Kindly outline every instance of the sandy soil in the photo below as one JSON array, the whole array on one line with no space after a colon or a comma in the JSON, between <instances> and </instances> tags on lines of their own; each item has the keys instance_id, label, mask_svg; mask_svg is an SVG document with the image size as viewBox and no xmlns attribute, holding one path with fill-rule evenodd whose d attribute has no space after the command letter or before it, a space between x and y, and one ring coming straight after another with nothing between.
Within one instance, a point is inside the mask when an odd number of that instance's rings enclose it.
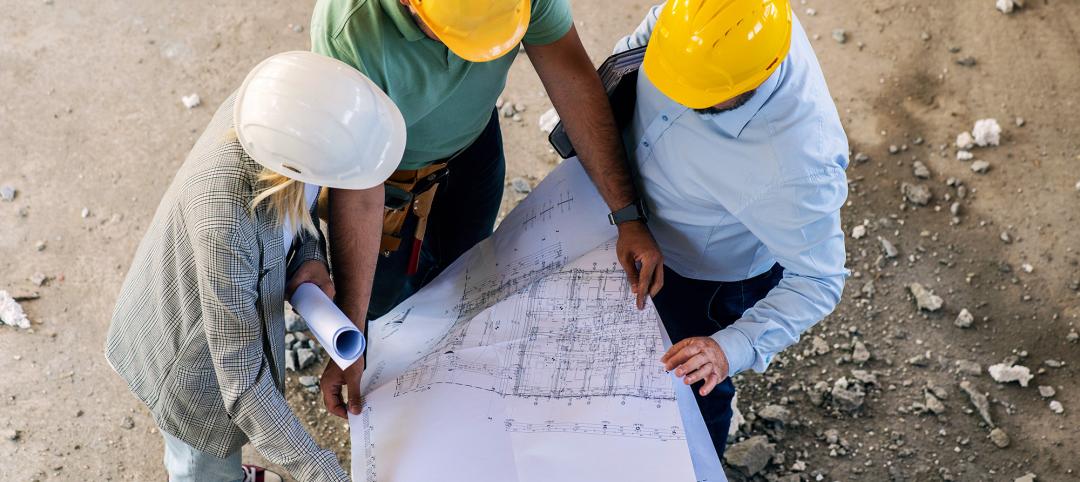
<instances>
[{"instance_id":1,"label":"sandy soil","mask_svg":"<svg viewBox=\"0 0 1080 482\"><path fill-rule=\"evenodd\" d=\"M1025 9L1004 16L987 0L930 1L811 0L795 6L817 50L855 151L870 159L850 166L851 201L843 213L847 232L865 222L868 235L848 242L852 274L841 308L773 364L769 374L739 376L742 408L750 420L738 437L765 433L775 445L774 461L756 479L815 480L1012 480L1031 471L1042 480L1080 479L1080 389L1075 382L1080 362L1080 345L1066 338L1080 323L1080 230L1076 229L1080 203L1080 142L1074 114L1080 103L1080 4L1067 0L1029 0ZM14 202L0 202L0 290L40 293L40 299L23 303L35 323L30 331L0 326L0 435L0 480L161 480L161 440L147 412L103 361L102 346L111 308L130 259L164 189L215 108L257 61L275 52L307 48L310 1L0 1L0 184L19 189ZM528 105L521 122L503 121L510 174L536 182L557 163L536 123L549 104L525 56L514 66L505 99ZM632 29L646 10L647 2L574 2L578 28L595 62L604 59L616 38ZM348 467L345 422L328 417L315 397L300 390L292 374L289 383L291 403L321 443L337 450ZM976 149L975 158L991 162L990 172L980 176L955 157L955 135L992 116L1004 127L1001 147ZM854 368L877 376L862 405L849 412L828 395L814 405L813 385L851 377ZM966 378L990 397L994 422L1012 437L1009 448L997 449L957 383ZM984 369L1012 355L1037 373L1030 387L996 384ZM913 281L928 286L946 301L938 313L919 312L904 286ZM904 202L899 189L903 182L930 187L935 199L922 208ZM768 404L783 404L792 414L784 425L753 416ZM1054 386L1065 413L1054 414L1036 387ZM946 407L940 415L916 413L935 389ZM856 339L873 355L860 366L850 361ZM960 329L952 322L964 307L976 316L972 328ZM981 375L958 373L955 362L968 359L982 366ZM198 92L204 104L190 111L180 104L180 96ZM900 256L885 260L878 236L895 243ZM912 175L916 159L933 172L926 181ZM811 355L814 336L830 347L828 354ZM51 277L42 288L27 280L37 272ZM960 180L968 194L961 200L948 178ZM869 279L875 281L872 298L860 291ZM834 29L846 29L847 42L833 40ZM957 223L949 212L952 202L961 203ZM955 63L969 55L977 61L971 68ZM245 448L245 461L261 461L256 452ZM521 197L508 190L505 210Z\"/></svg>"}]
</instances>

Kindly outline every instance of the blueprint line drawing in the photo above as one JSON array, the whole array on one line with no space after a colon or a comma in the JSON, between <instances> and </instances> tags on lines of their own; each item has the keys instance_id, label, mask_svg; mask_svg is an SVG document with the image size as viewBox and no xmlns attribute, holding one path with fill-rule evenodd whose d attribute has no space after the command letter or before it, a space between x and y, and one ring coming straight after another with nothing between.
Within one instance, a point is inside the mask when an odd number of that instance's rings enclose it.
<instances>
[{"instance_id":1,"label":"blueprint line drawing","mask_svg":"<svg viewBox=\"0 0 1080 482\"><path fill-rule=\"evenodd\" d=\"M480 482L722 480L696 476L680 406L685 397L659 362L667 342L655 309L636 310L630 286L615 256L614 228L602 222L608 211L577 161L565 161L507 216L494 235L470 250L425 288L368 326L369 352L363 383L363 412L350 418L354 480L373 482L456 481Z\"/></svg>"}]
</instances>

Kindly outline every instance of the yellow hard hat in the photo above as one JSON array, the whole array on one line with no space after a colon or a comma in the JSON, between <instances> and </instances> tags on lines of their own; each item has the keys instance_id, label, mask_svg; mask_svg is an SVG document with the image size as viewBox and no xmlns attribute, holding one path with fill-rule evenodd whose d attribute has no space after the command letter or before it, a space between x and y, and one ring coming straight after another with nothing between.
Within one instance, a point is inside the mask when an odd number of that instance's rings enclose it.
<instances>
[{"instance_id":1,"label":"yellow hard hat","mask_svg":"<svg viewBox=\"0 0 1080 482\"><path fill-rule=\"evenodd\" d=\"M784 60L790 47L793 17L788 0L668 0L661 10L645 54L642 68L652 83L668 97L690 108L699 109L710 107L754 89L766 80Z\"/></svg>"},{"instance_id":2,"label":"yellow hard hat","mask_svg":"<svg viewBox=\"0 0 1080 482\"><path fill-rule=\"evenodd\" d=\"M485 62L499 58L517 46L525 34L529 24L531 5L530 0L409 0L417 15L450 50L463 59L474 62Z\"/></svg>"}]
</instances>

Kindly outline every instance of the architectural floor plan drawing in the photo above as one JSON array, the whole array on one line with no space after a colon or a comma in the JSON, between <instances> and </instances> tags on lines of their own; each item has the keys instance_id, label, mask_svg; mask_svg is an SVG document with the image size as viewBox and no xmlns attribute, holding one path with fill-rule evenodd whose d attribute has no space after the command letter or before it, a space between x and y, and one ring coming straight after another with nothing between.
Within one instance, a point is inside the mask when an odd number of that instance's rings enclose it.
<instances>
[{"instance_id":1,"label":"architectural floor plan drawing","mask_svg":"<svg viewBox=\"0 0 1080 482\"><path fill-rule=\"evenodd\" d=\"M495 235L476 246L425 288L380 319L368 324L369 345L362 415L351 417L354 480L371 482L484 481L714 481L723 479L696 476L679 403L689 396L658 363L667 342L654 309L635 310L628 280L616 260L613 229L602 222L607 210L577 162L567 160L503 221Z\"/></svg>"}]
</instances>

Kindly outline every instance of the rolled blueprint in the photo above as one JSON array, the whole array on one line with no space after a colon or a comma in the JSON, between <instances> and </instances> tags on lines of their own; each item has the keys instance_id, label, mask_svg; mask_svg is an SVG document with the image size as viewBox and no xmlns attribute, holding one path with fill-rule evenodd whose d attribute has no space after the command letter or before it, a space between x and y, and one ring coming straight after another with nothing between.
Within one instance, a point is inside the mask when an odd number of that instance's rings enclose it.
<instances>
[{"instance_id":1,"label":"rolled blueprint","mask_svg":"<svg viewBox=\"0 0 1080 482\"><path fill-rule=\"evenodd\" d=\"M303 283L295 291L290 301L294 309L306 322L311 332L337 365L344 370L355 362L364 352L366 341L364 336L351 321L317 285L310 283Z\"/></svg>"}]
</instances>

